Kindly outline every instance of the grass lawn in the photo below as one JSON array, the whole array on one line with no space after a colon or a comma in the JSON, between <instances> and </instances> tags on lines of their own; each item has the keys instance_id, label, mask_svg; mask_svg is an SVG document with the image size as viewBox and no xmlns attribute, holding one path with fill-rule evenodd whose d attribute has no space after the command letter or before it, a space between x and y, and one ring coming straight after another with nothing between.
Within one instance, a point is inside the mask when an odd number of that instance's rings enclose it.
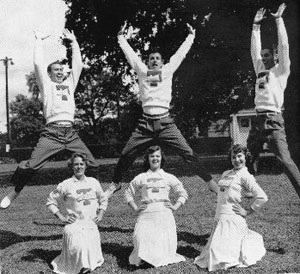
<instances>
[{"instance_id":1,"label":"grass lawn","mask_svg":"<svg viewBox=\"0 0 300 274\"><path fill-rule=\"evenodd\" d=\"M212 228L214 212L216 204L216 196L208 191L207 186L198 177L191 174L182 174L182 170L177 168L170 171L178 176L185 186L189 194L189 201L175 214L178 236L178 252L186 257L186 262L158 268L136 268L129 265L128 258L133 248L132 243L132 235L136 218L125 203L121 191L115 194L111 200L103 221L99 226L102 244L103 253L105 261L101 268L96 269L93 273L132 273L137 274L148 273L152 274L157 273L183 274L194 273L207 273L207 271L197 268L193 263L194 258L200 253L206 243ZM52 259L60 253L63 226L45 207L46 197L58 182L53 180L42 185L31 185L26 187L12 206L8 209L0 212L1 269L0 274L48 274L52 273L49 266ZM284 174L262 174L257 176L257 180L269 197L269 201L259 213L252 215L248 218L248 224L250 228L263 235L267 253L257 265L244 269L233 269L226 271L219 271L214 273L300 273L300 200L293 189L287 178ZM6 192L7 185L0 187L0 198ZM102 183L102 187L106 189L108 183ZM219 178L220 174L214 173L214 177Z\"/></svg>"}]
</instances>

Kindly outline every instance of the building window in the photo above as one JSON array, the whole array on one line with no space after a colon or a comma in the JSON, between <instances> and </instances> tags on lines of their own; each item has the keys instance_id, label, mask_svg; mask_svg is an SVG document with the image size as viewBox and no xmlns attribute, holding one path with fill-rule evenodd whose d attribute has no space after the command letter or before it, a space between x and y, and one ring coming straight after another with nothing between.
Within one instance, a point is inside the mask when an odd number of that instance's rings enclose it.
<instances>
[{"instance_id":1,"label":"building window","mask_svg":"<svg viewBox=\"0 0 300 274\"><path fill-rule=\"evenodd\" d=\"M249 128L250 126L250 119L248 118L242 118L241 117L240 122L241 127L245 128Z\"/></svg>"}]
</instances>

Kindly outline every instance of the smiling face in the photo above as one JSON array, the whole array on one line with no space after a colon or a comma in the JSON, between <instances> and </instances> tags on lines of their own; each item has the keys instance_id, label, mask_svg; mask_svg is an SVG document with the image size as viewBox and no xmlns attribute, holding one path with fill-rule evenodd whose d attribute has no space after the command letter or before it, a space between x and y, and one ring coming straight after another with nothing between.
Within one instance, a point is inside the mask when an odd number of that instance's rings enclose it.
<instances>
[{"instance_id":1,"label":"smiling face","mask_svg":"<svg viewBox=\"0 0 300 274\"><path fill-rule=\"evenodd\" d=\"M262 61L266 69L270 69L271 68L275 65L274 58L273 54L272 53L269 49L264 49L261 51L261 55Z\"/></svg>"},{"instance_id":2,"label":"smiling face","mask_svg":"<svg viewBox=\"0 0 300 274\"><path fill-rule=\"evenodd\" d=\"M86 168L86 164L82 158L80 157L76 157L73 162L72 169L75 177L79 180L83 178L85 173Z\"/></svg>"},{"instance_id":3,"label":"smiling face","mask_svg":"<svg viewBox=\"0 0 300 274\"><path fill-rule=\"evenodd\" d=\"M50 77L53 82L62 83L64 79L63 67L62 64L57 63L53 63L55 64L52 64L49 71L48 72L49 77Z\"/></svg>"},{"instance_id":4,"label":"smiling face","mask_svg":"<svg viewBox=\"0 0 300 274\"><path fill-rule=\"evenodd\" d=\"M245 167L246 163L246 158L244 153L242 152L237 152L239 153L232 152L231 155L231 162L235 170L238 170L244 167Z\"/></svg>"},{"instance_id":5,"label":"smiling face","mask_svg":"<svg viewBox=\"0 0 300 274\"><path fill-rule=\"evenodd\" d=\"M161 166L162 155L161 154L161 150L158 150L154 152L150 154L149 153L148 159L150 167L151 170L154 171L159 170Z\"/></svg>"},{"instance_id":6,"label":"smiling face","mask_svg":"<svg viewBox=\"0 0 300 274\"><path fill-rule=\"evenodd\" d=\"M156 52L157 53L151 53L149 56L148 64L149 68L149 69L157 71L160 70L163 65L163 61L162 57L160 53Z\"/></svg>"}]
</instances>

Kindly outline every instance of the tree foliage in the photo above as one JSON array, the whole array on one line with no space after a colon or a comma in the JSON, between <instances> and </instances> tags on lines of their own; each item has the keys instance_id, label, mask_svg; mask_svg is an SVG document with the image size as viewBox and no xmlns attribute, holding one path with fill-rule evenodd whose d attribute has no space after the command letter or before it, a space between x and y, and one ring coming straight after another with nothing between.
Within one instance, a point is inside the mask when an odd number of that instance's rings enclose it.
<instances>
[{"instance_id":1,"label":"tree foliage","mask_svg":"<svg viewBox=\"0 0 300 274\"><path fill-rule=\"evenodd\" d=\"M127 62L117 43L117 33L124 21L135 30L139 30L137 35L128 41L134 49L139 50L144 60L152 49L159 49L166 61L174 54L187 35L186 23L190 23L196 30L196 38L190 52L174 76L173 87L173 111L177 116L177 122L180 128L189 135L190 127L198 125L203 133L211 120L217 120L241 109L253 107L254 89L254 81L255 77L252 67L250 52L250 40L253 17L258 8L264 7L271 11L276 11L281 1L262 0L243 0L239 1L227 0L173 0L169 1L157 0L146 0L142 1L130 0L91 0L87 1L69 0L70 12L67 17L67 26L75 31L87 62L99 73L104 69L110 68L113 73L115 85L121 90L125 100L128 89L122 89L121 79L123 74L128 74L129 70ZM292 38L291 49L291 59L298 55L295 50L295 26L296 11L298 6L297 1L290 0L285 16L285 20L289 33ZM262 29L262 34L263 45L277 42L276 26L273 19L266 19ZM112 88L110 100L116 102L118 97L113 86L106 86ZM202 19L210 13L209 21ZM299 70L298 66L293 65L295 73ZM149 43L149 49L144 46ZM97 93L96 97L102 95Z\"/></svg>"}]
</instances>

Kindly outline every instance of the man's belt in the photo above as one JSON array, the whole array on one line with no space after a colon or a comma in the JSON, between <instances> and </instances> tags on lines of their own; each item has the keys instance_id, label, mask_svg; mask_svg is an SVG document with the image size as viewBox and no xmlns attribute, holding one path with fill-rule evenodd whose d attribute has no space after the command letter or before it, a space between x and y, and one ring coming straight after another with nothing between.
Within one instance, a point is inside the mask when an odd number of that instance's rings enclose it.
<instances>
[{"instance_id":1,"label":"man's belt","mask_svg":"<svg viewBox=\"0 0 300 274\"><path fill-rule=\"evenodd\" d=\"M169 111L168 111L166 112L165 112L161 114L154 115L145 113L143 113L143 117L147 119L155 120L159 120L165 118L169 116Z\"/></svg>"},{"instance_id":2,"label":"man's belt","mask_svg":"<svg viewBox=\"0 0 300 274\"><path fill-rule=\"evenodd\" d=\"M58 127L66 127L68 128L73 126L73 123L70 121L56 121L54 122L48 123L47 126Z\"/></svg>"},{"instance_id":3,"label":"man's belt","mask_svg":"<svg viewBox=\"0 0 300 274\"><path fill-rule=\"evenodd\" d=\"M275 116L281 113L278 113L280 112L266 110L260 111L256 110L256 115L258 116L262 115L263 116Z\"/></svg>"}]
</instances>

